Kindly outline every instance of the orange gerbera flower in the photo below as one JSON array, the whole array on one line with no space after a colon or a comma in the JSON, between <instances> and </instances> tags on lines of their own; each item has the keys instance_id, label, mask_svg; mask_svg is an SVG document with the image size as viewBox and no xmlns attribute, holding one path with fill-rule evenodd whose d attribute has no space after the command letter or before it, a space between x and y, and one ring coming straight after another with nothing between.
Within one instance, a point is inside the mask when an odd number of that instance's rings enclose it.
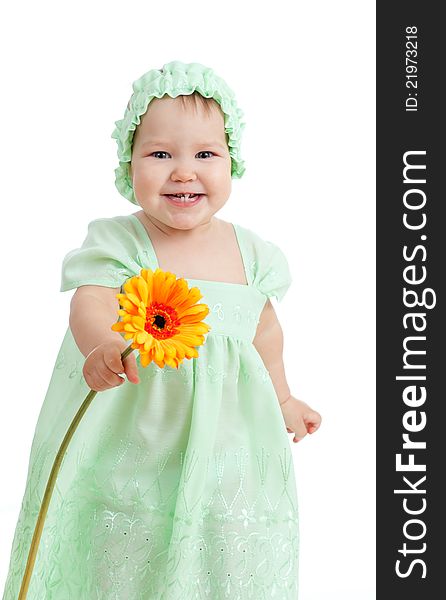
<instances>
[{"instance_id":1,"label":"orange gerbera flower","mask_svg":"<svg viewBox=\"0 0 446 600\"><path fill-rule=\"evenodd\" d=\"M211 328L208 324L201 322L209 312L207 304L195 304L203 296L197 287L189 288L185 279L176 277L173 273L156 268L156 270L142 269L140 275L132 277L123 285L126 294L116 294L122 309L117 312L123 318L112 326L112 330L124 333L125 339L133 339L132 348L139 350L141 365L145 368L152 360L162 369L165 364L177 368L185 358L198 358L198 353L195 347L204 343L204 336Z\"/></svg>"}]
</instances>

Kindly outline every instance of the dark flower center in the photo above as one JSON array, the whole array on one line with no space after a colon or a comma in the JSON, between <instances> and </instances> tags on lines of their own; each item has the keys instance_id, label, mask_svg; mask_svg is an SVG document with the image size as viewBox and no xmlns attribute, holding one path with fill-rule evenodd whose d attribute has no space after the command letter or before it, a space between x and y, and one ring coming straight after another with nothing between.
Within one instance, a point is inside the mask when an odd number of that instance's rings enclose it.
<instances>
[{"instance_id":1,"label":"dark flower center","mask_svg":"<svg viewBox=\"0 0 446 600\"><path fill-rule=\"evenodd\" d=\"M168 339L179 333L179 329L178 328L181 324L176 311L174 308L163 303L153 302L146 308L146 315L145 330L158 340Z\"/></svg>"},{"instance_id":2,"label":"dark flower center","mask_svg":"<svg viewBox=\"0 0 446 600\"><path fill-rule=\"evenodd\" d=\"M165 325L166 321L166 319L161 315L156 315L153 322L158 328L163 329Z\"/></svg>"}]
</instances>

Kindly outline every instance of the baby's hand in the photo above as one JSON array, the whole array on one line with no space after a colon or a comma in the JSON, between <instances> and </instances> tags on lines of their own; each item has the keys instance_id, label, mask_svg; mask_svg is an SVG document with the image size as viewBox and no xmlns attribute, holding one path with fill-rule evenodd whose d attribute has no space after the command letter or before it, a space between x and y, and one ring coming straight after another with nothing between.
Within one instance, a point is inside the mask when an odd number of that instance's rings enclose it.
<instances>
[{"instance_id":1,"label":"baby's hand","mask_svg":"<svg viewBox=\"0 0 446 600\"><path fill-rule=\"evenodd\" d=\"M107 341L99 345L90 352L86 358L83 368L83 375L88 386L95 391L103 391L121 385L126 380L117 374L125 372L128 380L135 384L139 383L135 352L126 357L122 364L121 355L127 346L123 340L116 339Z\"/></svg>"},{"instance_id":2,"label":"baby's hand","mask_svg":"<svg viewBox=\"0 0 446 600\"><path fill-rule=\"evenodd\" d=\"M287 430L290 433L296 433L292 442L298 442L308 433L312 434L318 429L321 423L321 415L312 409L305 403L297 399L290 395L280 406L283 415Z\"/></svg>"}]
</instances>

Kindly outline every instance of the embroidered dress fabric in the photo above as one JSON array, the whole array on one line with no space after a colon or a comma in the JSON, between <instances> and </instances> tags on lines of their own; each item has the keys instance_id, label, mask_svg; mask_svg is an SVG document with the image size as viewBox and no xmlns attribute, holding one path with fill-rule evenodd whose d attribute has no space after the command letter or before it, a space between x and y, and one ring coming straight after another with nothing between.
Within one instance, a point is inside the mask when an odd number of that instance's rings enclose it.
<instances>
[{"instance_id":1,"label":"embroidered dress fabric","mask_svg":"<svg viewBox=\"0 0 446 600\"><path fill-rule=\"evenodd\" d=\"M143 369L137 354L140 384L126 383L97 394L78 426L62 462L47 515L28 593L28 600L186 600L204 599L257 600L265 599L298 600L298 518L297 493L290 442L273 384L253 341L264 304L269 296L281 301L291 282L287 260L280 248L246 228L233 224L245 269L247 285L215 281L187 279L190 286L198 286L210 311L205 320L211 327L197 359L185 360L178 370L167 366L162 370L154 363ZM68 328L62 342L32 440L26 486L13 540L3 600L17 600L37 517L53 462L66 431L89 390L81 372L85 360ZM61 292L90 284L118 288L143 268L158 268L157 257L146 229L135 214L91 221L83 246L68 253L63 260Z\"/></svg>"}]
</instances>

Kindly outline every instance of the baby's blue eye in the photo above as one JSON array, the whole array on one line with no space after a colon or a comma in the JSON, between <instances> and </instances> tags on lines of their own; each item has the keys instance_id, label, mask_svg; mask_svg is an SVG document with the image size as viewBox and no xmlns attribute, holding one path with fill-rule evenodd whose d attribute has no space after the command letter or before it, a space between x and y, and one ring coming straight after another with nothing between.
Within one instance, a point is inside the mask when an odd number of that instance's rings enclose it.
<instances>
[{"instance_id":1,"label":"baby's blue eye","mask_svg":"<svg viewBox=\"0 0 446 600\"><path fill-rule=\"evenodd\" d=\"M213 152L209 151L202 151L197 154L209 154L213 155Z\"/></svg>"}]
</instances>

